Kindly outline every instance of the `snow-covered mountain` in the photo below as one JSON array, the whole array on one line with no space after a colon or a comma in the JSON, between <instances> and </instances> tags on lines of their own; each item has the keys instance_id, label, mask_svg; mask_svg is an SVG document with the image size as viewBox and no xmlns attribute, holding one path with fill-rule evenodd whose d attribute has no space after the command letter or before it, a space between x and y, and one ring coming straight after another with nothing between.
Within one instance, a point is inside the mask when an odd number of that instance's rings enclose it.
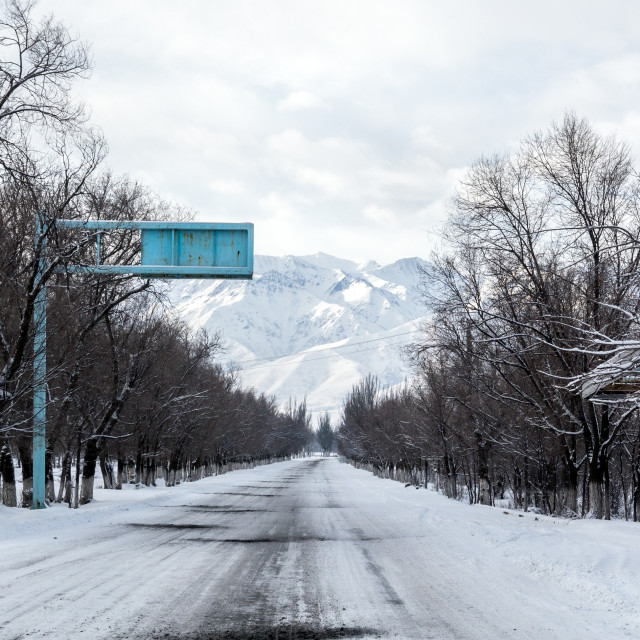
<instances>
[{"instance_id":1,"label":"snow-covered mountain","mask_svg":"<svg viewBox=\"0 0 640 640\"><path fill-rule=\"evenodd\" d=\"M372 262L360 264L321 253L312 256L284 257L255 256L253 281L215 280L178 281L171 286L170 295L175 311L194 329L205 329L211 334L219 331L226 349L221 360L237 369L245 385L277 396L280 402L307 397L308 406L314 411L328 411L337 416L344 397L351 387L370 372L378 376L383 386L392 386L400 383L411 374L401 355L401 347L418 338L417 330L426 313L417 290L420 279L420 269L428 264L419 258L406 258L385 266Z\"/></svg>"}]
</instances>

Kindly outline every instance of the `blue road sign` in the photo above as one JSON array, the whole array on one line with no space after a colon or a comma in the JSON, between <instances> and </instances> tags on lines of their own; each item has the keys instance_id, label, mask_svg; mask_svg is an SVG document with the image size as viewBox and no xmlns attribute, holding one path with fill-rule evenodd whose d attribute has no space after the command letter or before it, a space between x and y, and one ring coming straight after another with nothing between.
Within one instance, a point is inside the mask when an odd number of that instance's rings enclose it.
<instances>
[{"instance_id":1,"label":"blue road sign","mask_svg":"<svg viewBox=\"0 0 640 640\"><path fill-rule=\"evenodd\" d=\"M253 272L253 223L209 223L130 221L91 221L59 220L56 224L58 228L90 229L96 231L98 247L96 265L71 265L66 267L67 272L113 273L128 274L151 278L234 278L251 279ZM99 264L100 235L115 229L141 230L141 259L139 265L115 265Z\"/></svg>"}]
</instances>

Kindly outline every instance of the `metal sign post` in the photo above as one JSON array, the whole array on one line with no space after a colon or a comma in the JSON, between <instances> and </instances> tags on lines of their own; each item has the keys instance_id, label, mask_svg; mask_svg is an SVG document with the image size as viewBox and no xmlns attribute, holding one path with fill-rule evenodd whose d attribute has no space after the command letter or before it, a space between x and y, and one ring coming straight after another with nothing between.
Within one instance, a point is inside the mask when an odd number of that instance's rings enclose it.
<instances>
[{"instance_id":1,"label":"metal sign post","mask_svg":"<svg viewBox=\"0 0 640 640\"><path fill-rule=\"evenodd\" d=\"M215 278L251 279L253 274L253 223L208 223L92 220L58 220L55 224L58 229L93 230L96 236L96 263L89 265L66 265L60 271L71 273L134 275L143 278L190 278L194 279ZM46 287L42 286L36 298L34 312L34 380L33 403L33 509L45 509L45 443L46 421ZM141 231L141 251L140 264L132 265L103 264L100 260L102 236L114 230ZM45 229L38 214L36 218L36 244ZM39 278L45 270L46 259L43 245L39 265Z\"/></svg>"},{"instance_id":2,"label":"metal sign post","mask_svg":"<svg viewBox=\"0 0 640 640\"><path fill-rule=\"evenodd\" d=\"M34 304L34 378L33 401L33 436L32 509L45 508L45 441L46 419L46 286L40 286ZM46 261L46 229L43 225L39 214L36 218L36 224L35 243L41 242L38 270L38 279L42 278Z\"/></svg>"}]
</instances>

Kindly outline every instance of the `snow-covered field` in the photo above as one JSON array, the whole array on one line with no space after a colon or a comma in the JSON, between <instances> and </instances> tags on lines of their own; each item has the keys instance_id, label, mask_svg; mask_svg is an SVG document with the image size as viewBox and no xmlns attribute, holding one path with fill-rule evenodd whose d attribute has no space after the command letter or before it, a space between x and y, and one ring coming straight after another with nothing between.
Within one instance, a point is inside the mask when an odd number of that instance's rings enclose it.
<instances>
[{"instance_id":1,"label":"snow-covered field","mask_svg":"<svg viewBox=\"0 0 640 640\"><path fill-rule=\"evenodd\" d=\"M640 638L640 525L626 522L570 521L450 501L435 493L376 478L335 459L308 458L237 472L171 488L114 491L96 490L96 501L75 511L58 505L41 512L0 508L0 639L8 638L397 638Z\"/></svg>"}]
</instances>

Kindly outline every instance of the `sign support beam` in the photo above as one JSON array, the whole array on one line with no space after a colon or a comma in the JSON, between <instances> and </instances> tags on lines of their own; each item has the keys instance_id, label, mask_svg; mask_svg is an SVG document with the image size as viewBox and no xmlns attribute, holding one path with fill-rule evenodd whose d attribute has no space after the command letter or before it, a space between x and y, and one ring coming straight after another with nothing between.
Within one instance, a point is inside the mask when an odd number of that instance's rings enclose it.
<instances>
[{"instance_id":1,"label":"sign support beam","mask_svg":"<svg viewBox=\"0 0 640 640\"><path fill-rule=\"evenodd\" d=\"M212 278L228 278L251 279L253 274L253 223L212 223L94 220L57 220L56 227L66 229L94 230L96 234L96 263L91 265L69 265L60 269L69 273L132 275L142 278L189 278L193 279ZM39 289L34 302L34 369L33 392L33 476L32 509L45 509L46 413L46 284L40 284L46 268L46 222L42 213L37 213L35 229L35 249L40 244L37 285ZM139 265L113 265L100 263L102 232L125 229L142 231L142 257Z\"/></svg>"}]
</instances>

